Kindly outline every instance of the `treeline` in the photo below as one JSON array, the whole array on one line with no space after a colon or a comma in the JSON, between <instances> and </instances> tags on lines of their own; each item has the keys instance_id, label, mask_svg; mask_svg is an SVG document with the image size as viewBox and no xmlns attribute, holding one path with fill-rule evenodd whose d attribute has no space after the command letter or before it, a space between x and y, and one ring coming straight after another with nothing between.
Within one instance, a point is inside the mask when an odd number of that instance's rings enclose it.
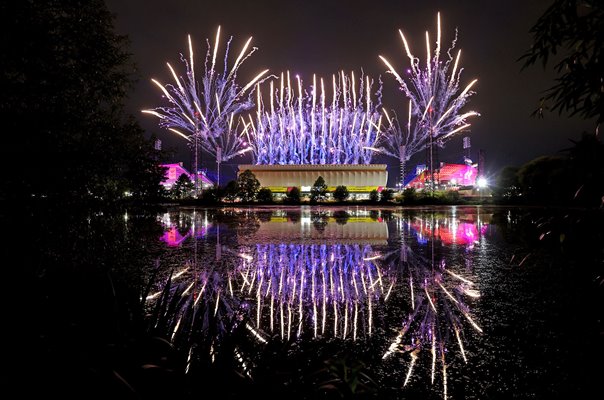
<instances>
[{"instance_id":1,"label":"treeline","mask_svg":"<svg viewBox=\"0 0 604 400\"><path fill-rule=\"evenodd\" d=\"M520 167L509 166L502 169L492 189L495 201L500 203L511 204L560 205L566 206L602 207L604 200L604 146L597 136L590 134L584 134L579 141L572 141L574 145L570 148L562 150L559 154L544 156L532 160Z\"/></svg>"},{"instance_id":2,"label":"treeline","mask_svg":"<svg viewBox=\"0 0 604 400\"><path fill-rule=\"evenodd\" d=\"M252 171L246 170L238 176L236 180L231 181L224 187L215 186L202 191L200 197L196 199L193 181L184 174L180 176L172 187L165 192L165 199L169 201L175 201L186 204L222 204L227 205L235 203L256 204L283 204L287 205L306 204L314 205L323 204L356 203L369 204L414 205L437 204L467 204L468 200L464 199L457 190L435 190L434 192L417 190L413 188L408 188L400 192L387 188L380 191L374 189L363 195L350 192L347 186L339 185L330 191L323 177L319 176L311 187L309 193L303 193L300 187L293 186L285 193L273 193L270 188L262 187ZM474 199L473 203L490 202L490 195L480 199Z\"/></svg>"},{"instance_id":3,"label":"treeline","mask_svg":"<svg viewBox=\"0 0 604 400\"><path fill-rule=\"evenodd\" d=\"M51 0L4 2L0 6L2 39L0 43L0 84L2 88L0 107L5 135L3 150L5 165L10 168L4 175L4 185L0 198L21 205L54 205L77 208L106 207L123 201L132 202L154 201L159 195L164 172L159 166L162 155L153 146L133 116L125 111L124 102L135 78L136 68L127 49L127 39L114 32L113 17L102 0Z\"/></svg>"}]
</instances>

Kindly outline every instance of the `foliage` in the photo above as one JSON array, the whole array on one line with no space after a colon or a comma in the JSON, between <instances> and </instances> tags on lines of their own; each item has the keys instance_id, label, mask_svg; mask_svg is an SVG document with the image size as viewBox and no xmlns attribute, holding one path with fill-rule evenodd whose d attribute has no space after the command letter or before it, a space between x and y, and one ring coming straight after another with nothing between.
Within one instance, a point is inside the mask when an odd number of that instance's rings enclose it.
<instances>
[{"instance_id":1,"label":"foliage","mask_svg":"<svg viewBox=\"0 0 604 400\"><path fill-rule=\"evenodd\" d=\"M260 182L256 178L252 171L248 169L241 173L237 178L238 195L243 201L247 202L252 201L255 197L260 187Z\"/></svg>"},{"instance_id":2,"label":"foliage","mask_svg":"<svg viewBox=\"0 0 604 400\"><path fill-rule=\"evenodd\" d=\"M183 199L191 197L194 189L194 184L185 173L181 174L172 187L170 191L171 196L175 199Z\"/></svg>"},{"instance_id":3,"label":"foliage","mask_svg":"<svg viewBox=\"0 0 604 400\"><path fill-rule=\"evenodd\" d=\"M500 172L494 188L494 196L498 202L520 202L531 204L552 204L597 207L602 204L604 193L604 146L596 136L591 134L584 134L579 141L570 140L575 145L552 156L543 156L530 161L519 168L507 167Z\"/></svg>"},{"instance_id":4,"label":"foliage","mask_svg":"<svg viewBox=\"0 0 604 400\"><path fill-rule=\"evenodd\" d=\"M571 186L573 202L586 206L602 206L604 203L604 145L596 135L584 133L579 141L570 140L575 146L564 150L567 155L569 162L572 186Z\"/></svg>"},{"instance_id":5,"label":"foliage","mask_svg":"<svg viewBox=\"0 0 604 400\"><path fill-rule=\"evenodd\" d=\"M540 61L545 69L550 61L556 62L554 69L557 74L556 83L548 90L539 108L535 113L541 116L548 107L561 113L577 114L586 119L596 118L598 124L604 121L604 104L602 86L604 66L604 32L601 27L604 22L604 3L600 0L555 0L531 29L533 36L533 46L519 59L524 61L523 69Z\"/></svg>"},{"instance_id":6,"label":"foliage","mask_svg":"<svg viewBox=\"0 0 604 400\"><path fill-rule=\"evenodd\" d=\"M327 192L327 186L323 177L319 176L316 180L311 188L311 196L310 194L311 201L322 201L325 199Z\"/></svg>"},{"instance_id":7,"label":"foliage","mask_svg":"<svg viewBox=\"0 0 604 400\"><path fill-rule=\"evenodd\" d=\"M298 204L300 203L301 193L299 188L297 187L292 187L287 193L286 195L285 202L293 204Z\"/></svg>"},{"instance_id":8,"label":"foliage","mask_svg":"<svg viewBox=\"0 0 604 400\"><path fill-rule=\"evenodd\" d=\"M445 204L459 204L461 200L461 196L457 190L447 190L442 193L441 201Z\"/></svg>"},{"instance_id":9,"label":"foliage","mask_svg":"<svg viewBox=\"0 0 604 400\"><path fill-rule=\"evenodd\" d=\"M378 394L378 386L374 380L368 375L367 366L361 361L342 358L330 359L324 362L324 368L320 370L320 375L324 378L320 383L319 387L329 393L337 394L337 398L356 398L371 397Z\"/></svg>"},{"instance_id":10,"label":"foliage","mask_svg":"<svg viewBox=\"0 0 604 400\"><path fill-rule=\"evenodd\" d=\"M339 225L345 225L348 221L350 218L350 216L348 212L343 210L337 210L333 212L333 216L335 220L335 222Z\"/></svg>"},{"instance_id":11,"label":"foliage","mask_svg":"<svg viewBox=\"0 0 604 400\"><path fill-rule=\"evenodd\" d=\"M372 190L369 195L369 198L371 202L378 202L380 198L380 195L378 191L376 190Z\"/></svg>"},{"instance_id":12,"label":"foliage","mask_svg":"<svg viewBox=\"0 0 604 400\"><path fill-rule=\"evenodd\" d=\"M335 190L333 194L334 198L338 201L343 201L347 200L350 194L346 186L342 185L340 185L335 188Z\"/></svg>"},{"instance_id":13,"label":"foliage","mask_svg":"<svg viewBox=\"0 0 604 400\"><path fill-rule=\"evenodd\" d=\"M212 187L207 189L202 192L202 200L207 203L214 204L220 203L225 193L224 189L218 186L214 186Z\"/></svg>"},{"instance_id":14,"label":"foliage","mask_svg":"<svg viewBox=\"0 0 604 400\"><path fill-rule=\"evenodd\" d=\"M546 203L553 204L566 202L571 199L566 194L569 192L562 187L568 185L567 160L561 156L543 156L529 162L522 166L518 172L518 178L523 195L529 203Z\"/></svg>"},{"instance_id":15,"label":"foliage","mask_svg":"<svg viewBox=\"0 0 604 400\"><path fill-rule=\"evenodd\" d=\"M105 204L122 199L126 191L138 198L158 196L161 175L151 143L144 138L143 132L134 120L124 113L124 99L131 86L131 77L134 67L126 50L126 38L115 33L112 16L102 0L76 0L68 1L51 0L42 2L3 2L0 8L1 35L0 84L3 93L0 106L4 129L8 132L6 147L15 150L8 153L7 165L19 165L19 172L5 175L6 195L21 201L43 200L60 204Z\"/></svg>"},{"instance_id":16,"label":"foliage","mask_svg":"<svg viewBox=\"0 0 604 400\"><path fill-rule=\"evenodd\" d=\"M394 191L391 189L386 188L381 191L381 201L385 203L392 201L394 197Z\"/></svg>"},{"instance_id":17,"label":"foliage","mask_svg":"<svg viewBox=\"0 0 604 400\"><path fill-rule=\"evenodd\" d=\"M231 180L233 181L229 181L224 189L223 196L224 194L224 199L230 202L232 202L237 198L239 190L238 187L237 181Z\"/></svg>"},{"instance_id":18,"label":"foliage","mask_svg":"<svg viewBox=\"0 0 604 400\"><path fill-rule=\"evenodd\" d=\"M402 195L402 200L404 204L412 204L416 202L417 200L417 192L415 188L405 188Z\"/></svg>"},{"instance_id":19,"label":"foliage","mask_svg":"<svg viewBox=\"0 0 604 400\"><path fill-rule=\"evenodd\" d=\"M520 186L518 175L519 168L510 166L507 166L500 171L496 179L493 189L493 195L498 202L510 202L517 201L521 195Z\"/></svg>"},{"instance_id":20,"label":"foliage","mask_svg":"<svg viewBox=\"0 0 604 400\"><path fill-rule=\"evenodd\" d=\"M273 201L273 194L270 188L262 187L258 192L257 196L257 200L262 203L272 203Z\"/></svg>"}]
</instances>

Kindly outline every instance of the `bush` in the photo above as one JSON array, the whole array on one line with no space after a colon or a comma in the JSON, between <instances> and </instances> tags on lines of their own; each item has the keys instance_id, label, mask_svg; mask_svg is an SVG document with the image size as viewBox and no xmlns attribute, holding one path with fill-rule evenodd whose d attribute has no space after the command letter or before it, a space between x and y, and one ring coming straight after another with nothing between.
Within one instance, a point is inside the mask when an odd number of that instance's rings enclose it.
<instances>
[{"instance_id":1,"label":"bush","mask_svg":"<svg viewBox=\"0 0 604 400\"><path fill-rule=\"evenodd\" d=\"M224 190L218 186L214 186L202 192L202 200L207 203L216 204L221 202L223 197L224 197Z\"/></svg>"},{"instance_id":2,"label":"bush","mask_svg":"<svg viewBox=\"0 0 604 400\"><path fill-rule=\"evenodd\" d=\"M454 190L449 190L444 193L443 199L446 204L459 204L461 201L461 197L458 191Z\"/></svg>"},{"instance_id":3,"label":"bush","mask_svg":"<svg viewBox=\"0 0 604 400\"><path fill-rule=\"evenodd\" d=\"M299 204L300 202L301 193L299 188L297 187L292 187L287 193L286 197L284 200L285 202L293 204Z\"/></svg>"},{"instance_id":4,"label":"bush","mask_svg":"<svg viewBox=\"0 0 604 400\"><path fill-rule=\"evenodd\" d=\"M402 198L404 204L412 204L416 202L417 200L417 193L415 189L413 188L407 188L403 191Z\"/></svg>"},{"instance_id":5,"label":"bush","mask_svg":"<svg viewBox=\"0 0 604 400\"><path fill-rule=\"evenodd\" d=\"M273 203L273 194L271 190L268 188L264 187L259 190L257 194L257 198L258 202L265 203Z\"/></svg>"},{"instance_id":6,"label":"bush","mask_svg":"<svg viewBox=\"0 0 604 400\"><path fill-rule=\"evenodd\" d=\"M338 201L344 201L348 198L350 194L346 186L342 185L338 185L340 186L337 186L333 194L334 198Z\"/></svg>"},{"instance_id":7,"label":"bush","mask_svg":"<svg viewBox=\"0 0 604 400\"><path fill-rule=\"evenodd\" d=\"M380 197L379 192L376 190L372 190L369 195L370 201L373 202L378 202Z\"/></svg>"},{"instance_id":8,"label":"bush","mask_svg":"<svg viewBox=\"0 0 604 400\"><path fill-rule=\"evenodd\" d=\"M392 201L394 197L394 191L391 189L386 189L388 188L381 190L381 201L385 203L388 202Z\"/></svg>"},{"instance_id":9,"label":"bush","mask_svg":"<svg viewBox=\"0 0 604 400\"><path fill-rule=\"evenodd\" d=\"M327 186L323 177L319 176L313 185L311 189L311 193L310 197L311 201L315 202L318 201L322 201L325 199L327 192Z\"/></svg>"}]
</instances>

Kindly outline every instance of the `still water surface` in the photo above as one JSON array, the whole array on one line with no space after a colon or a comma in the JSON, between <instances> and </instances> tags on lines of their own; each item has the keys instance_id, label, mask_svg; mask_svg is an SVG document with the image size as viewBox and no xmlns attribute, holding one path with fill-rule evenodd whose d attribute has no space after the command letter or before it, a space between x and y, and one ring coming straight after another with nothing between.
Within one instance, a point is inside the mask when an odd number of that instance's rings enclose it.
<instances>
[{"instance_id":1,"label":"still water surface","mask_svg":"<svg viewBox=\"0 0 604 400\"><path fill-rule=\"evenodd\" d=\"M172 283L192 295L192 301L205 303L217 321L233 319L233 313L243 310L247 335L261 348L271 341L295 342L300 346L337 346L342 355L353 354L362 360L383 391L394 398L425 398L484 399L495 398L565 398L572 393L595 399L587 391L603 368L589 353L602 342L595 332L595 316L589 276L577 273L572 255L562 255L547 247L534 247L544 236L558 234L548 230L528 232L525 224L534 222L534 214L523 209L456 207L416 209L387 209L360 207L333 208L313 207L289 208L173 209L157 217L164 229L156 244L163 281L172 273ZM254 377L258 354L240 354L241 373ZM147 296L150 306L161 296L160 285ZM229 333L211 330L217 341Z\"/></svg>"}]
</instances>

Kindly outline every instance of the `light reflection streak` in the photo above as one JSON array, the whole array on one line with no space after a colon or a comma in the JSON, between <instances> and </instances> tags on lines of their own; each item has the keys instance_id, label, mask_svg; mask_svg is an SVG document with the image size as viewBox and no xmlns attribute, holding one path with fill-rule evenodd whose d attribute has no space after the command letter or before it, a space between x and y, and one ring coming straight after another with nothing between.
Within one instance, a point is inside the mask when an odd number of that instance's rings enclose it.
<instances>
[{"instance_id":1,"label":"light reflection streak","mask_svg":"<svg viewBox=\"0 0 604 400\"><path fill-rule=\"evenodd\" d=\"M380 283L384 281L389 285L389 291L394 287L394 277L380 272L375 259L366 262L366 254L373 252L370 245L346 244L258 244L252 252L254 261L240 264L241 286L265 295L256 297L255 307L257 328L264 326L273 331L270 321L270 301L287 307L287 317L284 322L288 339L293 325L297 326L297 337L301 336L307 325L314 338L319 335L319 318L321 322L321 335L325 335L328 322L334 336L345 338L352 333L355 338L358 333L350 332L359 328L356 322L360 310L364 310L366 334L371 335L373 328L373 310L375 301L386 296ZM353 304L355 308L354 316L355 324L349 324L348 319L352 313ZM358 290L359 275L364 290ZM250 283L245 277L252 276ZM313 317L305 319L305 314ZM262 277L254 280L255 275Z\"/></svg>"},{"instance_id":2,"label":"light reflection streak","mask_svg":"<svg viewBox=\"0 0 604 400\"><path fill-rule=\"evenodd\" d=\"M483 333L467 303L481 296L470 269L451 264L440 253L441 246L446 246L447 236L442 234L448 227L457 228L463 224L456 220L440 220L438 216L398 219L400 248L377 252L373 245L355 243L319 242L250 244L249 240L230 252L233 261L226 273L208 266L205 260L200 264L188 264L172 276L182 285L181 297L191 294L195 307L209 305L209 315L217 320L228 316L237 307L243 307L251 322L245 326L259 344L271 336L292 341L333 337L355 341L361 338L369 338L379 330L377 315L392 305L406 307L402 325L386 348L383 357L386 362L401 356L407 363L400 382L403 387L413 383L413 375L423 370L420 357L424 354L430 355L431 383L442 383L442 393L447 397L447 359L457 355L467 364L469 359L464 343L473 332ZM170 332L173 341L177 341L183 330L183 318L176 320ZM478 238L484 233L485 221L479 221L470 232ZM471 255L475 243L457 242ZM158 300L161 291L146 297L150 303ZM206 221L208 227L214 223Z\"/></svg>"},{"instance_id":3,"label":"light reflection streak","mask_svg":"<svg viewBox=\"0 0 604 400\"><path fill-rule=\"evenodd\" d=\"M400 354L409 362L403 385L407 385L412 377L417 358L425 351L430 355L430 382L437 383L437 369L441 371L442 394L445 399L448 397L447 356L452 357L448 344L452 341L464 363L469 363L464 344L464 325L473 328L478 334L483 332L472 316L467 301L479 298L480 294L475 284L468 276L468 271L463 272L447 265L445 258L438 260L438 250L450 244L448 235L443 230L450 226L456 229L463 224L456 221L449 224L433 214L427 218L413 218L405 221L401 218L399 226L401 234L401 250L384 254L383 258L386 265L397 264L409 281L407 286L410 311L401 328L385 350L383 358L388 360L395 354ZM484 233L485 224L481 222L474 224L464 222L463 226L472 238L477 238ZM466 247L467 251L473 251L475 242L457 241ZM419 247L409 245L408 238L415 239ZM415 290L416 282L420 282L421 291Z\"/></svg>"}]
</instances>

